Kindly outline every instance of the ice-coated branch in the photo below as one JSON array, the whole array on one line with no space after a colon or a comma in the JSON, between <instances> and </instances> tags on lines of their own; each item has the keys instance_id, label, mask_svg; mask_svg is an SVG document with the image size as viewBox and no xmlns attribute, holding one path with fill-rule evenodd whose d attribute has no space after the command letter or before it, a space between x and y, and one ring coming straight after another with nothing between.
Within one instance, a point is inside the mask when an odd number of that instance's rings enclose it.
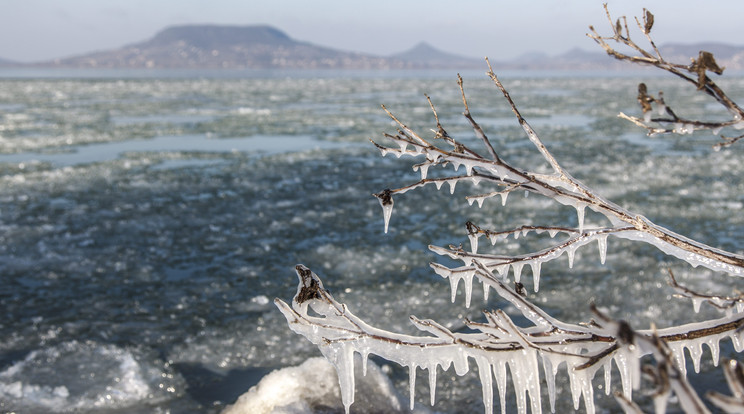
<instances>
[{"instance_id":1,"label":"ice-coated branch","mask_svg":"<svg viewBox=\"0 0 744 414\"><path fill-rule=\"evenodd\" d=\"M486 300L492 290L526 320L523 327L501 309L485 310L480 321L465 320L468 332L455 332L435 321L411 316L411 322L422 335L405 335L388 331L363 320L331 296L318 276L302 264L296 267L299 284L291 305L277 298L275 302L293 331L308 338L336 368L347 413L354 401L354 368L359 354L363 373L369 355L376 355L408 368L412 409L418 368L428 372L431 405L435 403L437 370L453 368L458 375L464 375L474 361L480 376L485 413L493 412L494 388L498 390L501 412L506 412L507 378L511 378L519 413L542 413L541 384L544 379L551 410L555 411L555 379L561 366L568 377L574 408L579 409L582 399L587 413L594 413L593 377L602 368L606 393L610 395L612 363L620 372L621 391L615 397L626 412L640 412L631 395L641 384L641 373L652 379L656 412L664 412L672 395L685 413L709 412L687 380L686 353L698 373L704 346L709 349L713 365L718 365L720 340L730 338L736 353L744 351L744 300L739 296L716 296L699 293L678 284L672 273L670 283L680 296L691 301L696 312L701 303L708 303L723 313L720 318L657 329L636 330L627 322L613 319L592 304L597 319L578 325L558 320L527 298L520 274L526 266L532 270L534 291L538 290L542 265L566 255L571 268L577 249L596 242L601 263L605 262L609 236L649 244L693 267L701 266L734 276L744 276L744 256L705 245L663 227L600 196L565 170L520 112L515 102L488 62L488 76L505 99L526 136L549 169L541 165L513 165L505 159L470 112L462 77L457 78L464 108L463 115L483 149L471 147L447 134L430 96L426 96L436 124L431 134L419 134L400 120L386 107L382 107L397 127L395 133L383 133L388 145L371 141L382 154L415 159L412 168L421 175L417 181L373 194L382 206L385 233L389 229L395 198L429 185L441 189L445 182L453 195L458 184L479 186L464 199L481 208L490 200L499 196L502 206L513 191L529 192L576 210L576 226L564 223L519 226L509 229L489 229L472 222L465 223L471 248L428 246L435 253L462 263L454 267L432 262L432 271L449 281L452 302L456 301L458 289L462 287L466 307L471 303L473 282L481 282ZM657 133L680 128L744 127L744 113L706 74L722 72L711 55L702 52L689 66L666 62L650 36L655 17L645 9L643 19L635 21L651 46L647 51L631 40L626 18L616 20L612 36L602 37L593 30L590 36L615 58L658 67L696 85L730 111L733 119L718 124L684 119L663 102L663 94L651 96L645 85L639 86L639 99L645 118L624 117ZM733 413L744 404L744 375L738 364L726 362L726 374L733 396L708 395L715 404ZM545 248L520 254L505 254L496 249L498 241L510 237L538 237L545 232L550 237ZM586 208L602 219L600 225L584 226ZM613 40L638 52L634 55L622 54L608 45ZM489 252L478 243L482 236L492 243ZM650 356L655 364L641 366L643 356ZM650 116L655 104L662 111L657 119ZM725 138L726 146L742 138Z\"/></svg>"},{"instance_id":2,"label":"ice-coated branch","mask_svg":"<svg viewBox=\"0 0 744 414\"><path fill-rule=\"evenodd\" d=\"M675 289L678 297L687 298L692 301L695 312L698 313L702 303L707 303L716 308L726 312L729 316L734 312L740 313L744 311L744 297L741 293L736 296L727 296L703 294L692 290L679 284L676 279L672 271L670 270L670 276L669 285Z\"/></svg>"},{"instance_id":3,"label":"ice-coated branch","mask_svg":"<svg viewBox=\"0 0 744 414\"><path fill-rule=\"evenodd\" d=\"M726 360L723 365L725 377L732 394L730 397L714 391L707 393L707 398L715 405L727 413L731 414L744 412L744 366L735 360Z\"/></svg>"},{"instance_id":4,"label":"ice-coated branch","mask_svg":"<svg viewBox=\"0 0 744 414\"><path fill-rule=\"evenodd\" d=\"M689 64L674 63L666 60L662 55L652 39L650 33L654 23L654 15L644 8L643 22L636 18L636 25L648 42L651 50L645 49L633 40L625 16L614 22L605 3L605 10L613 35L603 36L598 33L593 26L589 27L590 31L587 35L603 48L607 54L619 60L637 64L652 66L670 73L695 86L697 90L701 91L714 99L729 112L731 118L723 121L708 121L679 117L664 100L662 91L655 97L649 93L645 83L640 83L638 89L638 99L643 115L639 117L620 113L618 116L648 130L649 135L669 133L690 134L697 130L710 130L717 136L723 128L730 127L737 129L744 129L744 110L718 85L707 75L711 72L721 76L725 68L718 65L712 53L701 50L696 58L692 58ZM729 146L740 140L743 136L729 137L721 135L722 141L713 146L717 149ZM612 47L611 43L621 45L635 52L635 54L623 53Z\"/></svg>"},{"instance_id":5,"label":"ice-coated branch","mask_svg":"<svg viewBox=\"0 0 744 414\"><path fill-rule=\"evenodd\" d=\"M648 331L632 331L627 324L604 317L583 326L558 321L524 297L521 273L525 265L532 269L534 290L538 290L541 265L566 254L571 267L576 249L594 242L598 244L600 261L605 262L608 236L648 243L694 266L700 266L744 277L744 257L689 240L605 199L566 172L522 116L503 85L490 69L488 75L507 100L526 135L552 169L552 174L538 173L529 168L514 166L498 155L485 133L469 112L461 78L457 81L462 91L465 115L487 152L485 156L448 135L441 123L431 100L427 97L436 121L434 136L428 139L409 128L387 109L383 108L398 126L397 134L383 134L396 145L386 146L373 142L383 155L408 156L422 159L412 167L421 174L420 180L396 189L387 189L375 194L382 206L385 228L387 232L395 197L430 184L440 188L447 183L452 194L459 182L492 187L495 191L468 196L467 201L482 206L485 200L499 195L504 204L508 194L517 189L534 193L576 209L578 227L560 225L522 226L509 230L489 230L471 222L466 225L471 248L430 246L431 251L463 262L463 266L451 268L435 262L431 266L435 273L449 280L454 303L461 281L464 289L466 307L470 304L474 279L482 283L486 297L492 289L522 314L532 325L521 328L502 310L484 311L485 322L465 322L474 333L453 332L434 321L411 317L412 324L430 336L411 336L389 332L365 322L336 300L324 289L320 279L306 267L298 264L299 287L291 306L277 299L276 304L285 316L292 330L304 336L317 346L338 371L344 405L348 410L353 402L355 354L360 354L363 366L370 353L409 368L412 405L417 368L427 369L431 390L431 403L435 403L436 373L453 365L458 376L468 371L471 359L478 365L486 414L493 411L493 377L499 393L502 413L505 409L506 367L510 370L519 412L541 413L539 370L541 364L551 405L555 406L555 377L561 365L565 365L574 404L577 410L582 399L588 413L594 411L592 379L600 368L604 369L606 392L610 392L610 373L613 360L621 373L622 405L632 408L632 391L640 385L640 358L651 353L658 362L657 376L664 380L656 404L661 407L672 393L687 407L699 407L699 399L686 382L686 351L690 354L694 367L698 372L704 344L710 349L714 364L718 363L718 345L721 339L730 338L737 353L744 348L742 334L744 319L739 306L732 306L724 318ZM501 238L526 236L544 232L554 239L560 234L565 236L541 250L519 255L479 252L478 238L486 236L493 245ZM586 207L608 219L605 227L584 228L584 215ZM707 298L676 285L677 290L695 303L703 301L716 303L724 298ZM431 168L443 170L436 178L429 178L428 173ZM511 268L513 281L506 279Z\"/></svg>"},{"instance_id":6,"label":"ice-coated branch","mask_svg":"<svg viewBox=\"0 0 744 414\"><path fill-rule=\"evenodd\" d=\"M395 189L386 189L376 195L383 207L386 232L392 212L394 196L431 184L440 189L446 182L452 194L459 182L496 187L495 191L467 196L467 201L482 206L485 200L499 195L504 205L509 194L517 189L535 193L576 209L578 227L572 230L569 238L541 251L517 256L477 256L477 241L481 235L488 234L495 244L495 236L505 234L497 231L468 231L471 244L471 253L457 252L446 253L442 248L433 248L436 252L469 261L473 258L479 257L486 261L485 266L491 270L506 271L510 264L515 272L515 281L519 282L519 271L524 264L532 266L536 289L539 282L539 265L567 253L570 265L576 249L594 240L598 241L601 257L604 262L607 235L644 242L653 245L665 253L685 261L695 267L699 265L736 276L744 276L744 257L699 243L655 224L641 215L627 210L605 199L566 172L523 117L506 89L489 66L488 74L507 101L528 138L553 169L553 174L544 174L525 168L516 167L496 155L485 134L466 108L465 116L486 147L491 157L482 156L475 150L447 135L436 114L437 131L431 141L411 130L386 108L386 112L399 126L397 135L383 134L397 145L389 147L373 142L383 155L423 157L423 161L414 165L413 169L421 174L420 181ZM584 219L586 207L606 217L609 226L597 229L584 229ZM446 172L435 178L427 178L431 168L440 168ZM433 141L445 138L447 147L435 146ZM534 228L551 232L555 225ZM458 78L458 84L463 91L462 78ZM451 165L455 173L449 173L446 168ZM458 174L463 165L465 172Z\"/></svg>"},{"instance_id":7,"label":"ice-coated branch","mask_svg":"<svg viewBox=\"0 0 744 414\"><path fill-rule=\"evenodd\" d=\"M611 320L595 309L600 320L581 326L556 320L493 275L480 269L473 272L483 283L485 288L495 290L499 296L512 304L532 325L520 327L502 310L484 312L485 322L465 321L473 333L454 332L434 321L410 317L415 327L429 335L419 336L396 334L370 325L352 313L345 304L337 302L325 288L319 277L304 265L297 265L296 272L300 282L291 306L279 299L274 300L293 331L304 336L319 348L337 370L342 391L343 403L348 411L354 400L354 371L356 354L360 354L363 373L369 354L377 355L409 369L411 401L413 407L416 372L420 367L428 372L432 406L435 402L436 376L439 368L447 371L452 365L457 375L465 375L473 361L478 366L486 414L493 411L493 377L499 394L501 412L506 412L506 367L510 370L519 413L526 413L527 407L534 413L541 413L539 368L541 364L552 412L555 405L555 379L562 364L568 376L574 405L578 409L582 398L588 413L594 412L592 378L601 367L604 372L606 393L611 389L611 366L613 362L619 370L624 399L631 400L633 390L640 385L640 359L643 355L656 354L663 343L664 358L672 389L677 396L689 387L684 385L685 348L692 355L695 368L699 367L703 343L710 347L717 365L718 341L730 337L739 352L744 344L741 329L744 324L744 316L740 315L656 331L633 331L626 322Z\"/></svg>"}]
</instances>

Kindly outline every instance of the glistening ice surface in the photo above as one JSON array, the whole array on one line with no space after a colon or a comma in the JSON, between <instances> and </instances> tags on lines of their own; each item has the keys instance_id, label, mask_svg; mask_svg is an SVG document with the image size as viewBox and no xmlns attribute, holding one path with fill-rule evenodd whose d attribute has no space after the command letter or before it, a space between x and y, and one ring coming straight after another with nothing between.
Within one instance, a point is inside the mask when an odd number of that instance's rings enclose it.
<instances>
[{"instance_id":1,"label":"glistening ice surface","mask_svg":"<svg viewBox=\"0 0 744 414\"><path fill-rule=\"evenodd\" d=\"M390 330L414 334L407 315L434 319L456 330L465 318L480 319L479 309L505 306L496 297L483 304L476 293L468 310L461 295L451 305L449 284L427 267L435 258L425 246L467 243L464 223L469 219L498 230L526 224L576 224L576 212L536 197L486 201L482 209L467 206L462 186L450 197L446 186L438 193L432 187L397 198L388 234L383 234L382 210L371 193L417 180L408 160L383 159L367 140L395 130L379 106L382 102L402 120L422 134L435 126L424 93L430 95L449 133L477 146L464 119L455 74L408 73L222 77L205 74L181 77L0 79L0 311L0 407L4 412L103 411L215 412L230 404L273 369L299 364L320 353L302 337L292 334L271 301L277 296L289 301L296 291L295 263L303 263L320 275L329 289L359 316ZM668 103L680 114L722 116L714 105L674 79L652 78L644 71L636 76L501 75L522 112L566 169L607 198L691 238L734 252L744 252L744 166L741 146L715 153L710 147L717 139L705 133L647 138L641 130L615 117L619 111L636 114L636 85L644 79L652 90L663 89ZM543 267L540 291L530 297L553 315L571 322L588 321L590 300L638 328L702 319L716 314L704 305L697 316L689 303L674 298L665 281L668 267L691 288L728 295L740 282L729 277L687 267L651 248L611 238L604 267L594 245L579 250L572 270L563 258ZM516 165L541 162L495 88L481 73L464 74L471 110L503 158ZM483 412L477 373L462 377L440 372L436 412ZM691 381L702 390L721 386L706 379L721 373L705 362L700 375L691 374ZM407 372L377 360L401 393L407 395ZM721 81L735 99L744 103L744 81L735 77ZM597 390L598 411L619 411L615 402ZM511 239L497 247L510 252L526 250L522 240ZM558 413L572 408L566 386L559 393ZM428 404L428 385L421 378L418 401ZM722 342L722 356L732 356L730 343ZM587 215L587 225L600 218Z\"/></svg>"}]
</instances>

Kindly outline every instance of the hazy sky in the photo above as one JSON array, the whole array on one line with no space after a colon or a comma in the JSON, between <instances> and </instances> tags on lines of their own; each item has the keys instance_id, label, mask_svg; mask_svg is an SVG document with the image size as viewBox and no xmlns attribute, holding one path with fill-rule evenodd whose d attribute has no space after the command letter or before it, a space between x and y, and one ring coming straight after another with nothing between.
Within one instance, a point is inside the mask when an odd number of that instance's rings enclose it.
<instances>
[{"instance_id":1,"label":"hazy sky","mask_svg":"<svg viewBox=\"0 0 744 414\"><path fill-rule=\"evenodd\" d=\"M442 50L472 57L488 56L495 60L511 58L534 50L556 55L574 47L599 50L585 34L590 23L607 32L607 25L601 1L579 0L460 0L367 0L363 1L341 0L0 0L0 58L22 61L35 61L69 56L97 50L114 48L148 39L164 27L183 24L206 23L238 25L269 24L282 30L295 39L333 48L384 55L403 51L425 40ZM608 2L613 15L640 16L646 6L657 16L654 32L657 43L711 41L744 44L744 30L740 24L744 12L744 0L683 1L616 0Z\"/></svg>"}]
</instances>

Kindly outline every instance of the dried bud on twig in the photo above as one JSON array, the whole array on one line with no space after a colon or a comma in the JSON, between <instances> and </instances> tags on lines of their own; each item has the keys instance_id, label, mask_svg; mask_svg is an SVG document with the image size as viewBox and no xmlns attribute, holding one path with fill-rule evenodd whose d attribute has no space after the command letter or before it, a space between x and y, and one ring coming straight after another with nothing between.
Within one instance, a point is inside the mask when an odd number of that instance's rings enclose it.
<instances>
[{"instance_id":1,"label":"dried bud on twig","mask_svg":"<svg viewBox=\"0 0 744 414\"><path fill-rule=\"evenodd\" d=\"M638 86L638 94L637 98L642 108L644 114L652 111L651 103L655 101L654 97L649 96L647 92L647 87L645 83L640 83Z\"/></svg>"},{"instance_id":2,"label":"dried bud on twig","mask_svg":"<svg viewBox=\"0 0 744 414\"><path fill-rule=\"evenodd\" d=\"M644 9L644 33L648 35L650 32L653 26L654 22L654 17L652 13L646 9Z\"/></svg>"},{"instance_id":3,"label":"dried bud on twig","mask_svg":"<svg viewBox=\"0 0 744 414\"><path fill-rule=\"evenodd\" d=\"M700 51L698 59L694 59L690 67L690 71L695 73L698 75L697 90L702 90L708 81L706 75L706 71L710 71L719 75L723 73L724 68L718 66L712 53L705 51Z\"/></svg>"}]
</instances>

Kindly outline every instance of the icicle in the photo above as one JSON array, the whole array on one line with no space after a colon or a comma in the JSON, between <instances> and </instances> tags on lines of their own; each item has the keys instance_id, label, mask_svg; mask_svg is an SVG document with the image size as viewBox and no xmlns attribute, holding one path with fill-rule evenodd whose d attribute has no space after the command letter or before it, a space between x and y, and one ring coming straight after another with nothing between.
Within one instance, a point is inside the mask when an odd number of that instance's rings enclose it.
<instances>
[{"instance_id":1,"label":"icicle","mask_svg":"<svg viewBox=\"0 0 744 414\"><path fill-rule=\"evenodd\" d=\"M407 151L408 144L406 141L402 140L398 140L397 142L400 148L400 152L403 153Z\"/></svg>"},{"instance_id":2,"label":"icicle","mask_svg":"<svg viewBox=\"0 0 744 414\"><path fill-rule=\"evenodd\" d=\"M489 239L492 245L495 245L497 241L503 240L506 239L507 236L504 234L490 234L489 237Z\"/></svg>"},{"instance_id":3,"label":"icicle","mask_svg":"<svg viewBox=\"0 0 744 414\"><path fill-rule=\"evenodd\" d=\"M566 249L566 251L568 258L568 262L569 268L573 268L574 259L575 255L576 248L572 245Z\"/></svg>"},{"instance_id":4,"label":"icicle","mask_svg":"<svg viewBox=\"0 0 744 414\"><path fill-rule=\"evenodd\" d=\"M461 165L461 163L457 160L455 159L451 159L450 161L452 165L455 172L457 172L459 169Z\"/></svg>"},{"instance_id":5,"label":"icicle","mask_svg":"<svg viewBox=\"0 0 744 414\"><path fill-rule=\"evenodd\" d=\"M632 397L632 389L638 389L640 385L640 355L637 346L634 345L620 346L613 357L620 374L623 395L630 400Z\"/></svg>"},{"instance_id":6,"label":"icicle","mask_svg":"<svg viewBox=\"0 0 744 414\"><path fill-rule=\"evenodd\" d=\"M595 371L591 369L578 370L574 368L581 364L583 360L573 357L566 360L568 366L567 370L569 375L570 387L575 410L579 410L580 401L582 394L584 400L586 412L589 414L593 414L595 410L593 398L593 393L592 378Z\"/></svg>"},{"instance_id":7,"label":"icicle","mask_svg":"<svg viewBox=\"0 0 744 414\"><path fill-rule=\"evenodd\" d=\"M503 264L505 265L500 265L495 267L495 271L499 273L499 274L502 278L506 276L507 272L508 272L509 266L508 264Z\"/></svg>"},{"instance_id":8,"label":"icicle","mask_svg":"<svg viewBox=\"0 0 744 414\"><path fill-rule=\"evenodd\" d=\"M569 388L570 388L573 405L575 411L578 411L580 405L581 389L579 381L576 377L578 372L569 366L567 369L569 376Z\"/></svg>"},{"instance_id":9,"label":"icicle","mask_svg":"<svg viewBox=\"0 0 744 414\"><path fill-rule=\"evenodd\" d=\"M428 174L428 170L431 164L425 163L421 164L420 164L413 166L415 172L417 168L421 175L421 180L425 180L427 178Z\"/></svg>"},{"instance_id":10,"label":"icicle","mask_svg":"<svg viewBox=\"0 0 744 414\"><path fill-rule=\"evenodd\" d=\"M477 233L470 233L472 234L468 234L468 236L470 243L471 247L471 251L473 254L477 253L478 247L478 240L481 234Z\"/></svg>"},{"instance_id":11,"label":"icicle","mask_svg":"<svg viewBox=\"0 0 744 414\"><path fill-rule=\"evenodd\" d=\"M484 295L484 302L487 302L489 297L490 287L487 280L485 279L482 280Z\"/></svg>"},{"instance_id":12,"label":"icicle","mask_svg":"<svg viewBox=\"0 0 744 414\"><path fill-rule=\"evenodd\" d=\"M501 413L506 413L506 384L507 380L506 371L506 361L502 359L498 359L496 363L493 365L494 371L493 369L494 376L496 379L498 391L499 393Z\"/></svg>"},{"instance_id":13,"label":"icicle","mask_svg":"<svg viewBox=\"0 0 744 414\"><path fill-rule=\"evenodd\" d=\"M484 199L485 198L481 197L477 199L479 209L480 208L482 208L484 200Z\"/></svg>"},{"instance_id":14,"label":"icicle","mask_svg":"<svg viewBox=\"0 0 744 414\"><path fill-rule=\"evenodd\" d=\"M529 394L531 413L537 414L541 414L540 389L539 375L535 375L538 371L536 355L536 351L523 349L516 352L508 361L510 369L512 373L512 380L517 398L518 413L527 413L527 407L526 394Z\"/></svg>"},{"instance_id":15,"label":"icicle","mask_svg":"<svg viewBox=\"0 0 744 414\"><path fill-rule=\"evenodd\" d=\"M734 346L734 350L738 353L742 352L743 349L744 351L744 344L742 340L741 335L735 331L729 335L731 339Z\"/></svg>"},{"instance_id":16,"label":"icicle","mask_svg":"<svg viewBox=\"0 0 744 414\"><path fill-rule=\"evenodd\" d=\"M466 171L466 175L470 176L471 174L472 176L473 165L469 163L465 163Z\"/></svg>"},{"instance_id":17,"label":"icicle","mask_svg":"<svg viewBox=\"0 0 744 414\"><path fill-rule=\"evenodd\" d=\"M520 282L522 267L523 269L524 263L522 262L515 262L511 264L514 274L514 281L518 283L519 282Z\"/></svg>"},{"instance_id":18,"label":"icicle","mask_svg":"<svg viewBox=\"0 0 744 414\"><path fill-rule=\"evenodd\" d=\"M577 212L578 222L578 227L579 233L583 233L584 223L585 214L585 210L586 204L581 203L577 203L575 207Z\"/></svg>"},{"instance_id":19,"label":"icicle","mask_svg":"<svg viewBox=\"0 0 744 414\"><path fill-rule=\"evenodd\" d=\"M713 364L717 367L719 363L719 358L720 354L719 347L719 342L720 338L716 337L708 339L706 343L711 353L711 357Z\"/></svg>"},{"instance_id":20,"label":"icicle","mask_svg":"<svg viewBox=\"0 0 744 414\"><path fill-rule=\"evenodd\" d=\"M467 273L463 279L465 279L465 307L468 308L470 307L470 298L472 297L473 291L473 273L471 272L472 273Z\"/></svg>"},{"instance_id":21,"label":"icicle","mask_svg":"<svg viewBox=\"0 0 744 414\"><path fill-rule=\"evenodd\" d=\"M610 395L611 389L611 359L608 359L603 365L604 372L605 388L605 393L606 395Z\"/></svg>"},{"instance_id":22,"label":"icicle","mask_svg":"<svg viewBox=\"0 0 744 414\"><path fill-rule=\"evenodd\" d=\"M370 353L365 350L364 352L360 352L362 360L362 372L363 376L366 376L367 370L368 356L369 354Z\"/></svg>"},{"instance_id":23,"label":"icicle","mask_svg":"<svg viewBox=\"0 0 744 414\"><path fill-rule=\"evenodd\" d=\"M606 260L607 244L607 235L605 234L601 234L597 236L598 247L600 256L600 262L604 265Z\"/></svg>"},{"instance_id":24,"label":"icicle","mask_svg":"<svg viewBox=\"0 0 744 414\"><path fill-rule=\"evenodd\" d=\"M434 364L428 367L429 380L430 392L430 405L433 406L435 405L436 380L437 371L437 366L438 365Z\"/></svg>"},{"instance_id":25,"label":"icicle","mask_svg":"<svg viewBox=\"0 0 744 414\"><path fill-rule=\"evenodd\" d=\"M542 353L542 357L544 373L548 390L549 401L551 409L551 413L555 413L555 405L556 395L555 378L558 366L554 367L548 353Z\"/></svg>"},{"instance_id":26,"label":"icicle","mask_svg":"<svg viewBox=\"0 0 744 414\"><path fill-rule=\"evenodd\" d=\"M451 302L454 303L456 298L457 288L459 283L460 277L455 275L451 273L449 276L449 279L451 287Z\"/></svg>"},{"instance_id":27,"label":"icicle","mask_svg":"<svg viewBox=\"0 0 744 414\"><path fill-rule=\"evenodd\" d=\"M437 190L440 190L442 186L444 181L440 180L438 180L434 181Z\"/></svg>"},{"instance_id":28,"label":"icicle","mask_svg":"<svg viewBox=\"0 0 744 414\"><path fill-rule=\"evenodd\" d=\"M695 373L699 373L700 369L700 361L703 353L702 346L703 342L699 339L698 339L688 341L688 348L692 360Z\"/></svg>"},{"instance_id":29,"label":"icicle","mask_svg":"<svg viewBox=\"0 0 744 414\"><path fill-rule=\"evenodd\" d=\"M537 260L533 260L530 264L532 269L534 288L534 292L538 292L539 288L540 276L541 266L541 262Z\"/></svg>"},{"instance_id":30,"label":"icicle","mask_svg":"<svg viewBox=\"0 0 744 414\"><path fill-rule=\"evenodd\" d=\"M389 222L392 214L394 202L393 198L389 196L387 205L384 203L383 198L378 198L378 199L383 210L384 226L384 232L386 233L388 232Z\"/></svg>"},{"instance_id":31,"label":"icicle","mask_svg":"<svg viewBox=\"0 0 744 414\"><path fill-rule=\"evenodd\" d=\"M502 202L502 206L505 206L509 192L508 191L504 191L499 193L501 197Z\"/></svg>"},{"instance_id":32,"label":"icicle","mask_svg":"<svg viewBox=\"0 0 744 414\"><path fill-rule=\"evenodd\" d=\"M409 365L409 386L410 406L410 410L414 410L415 400L415 393L416 371L416 365L411 364L413 365ZM348 414L348 410L347 413Z\"/></svg>"},{"instance_id":33,"label":"icicle","mask_svg":"<svg viewBox=\"0 0 744 414\"><path fill-rule=\"evenodd\" d=\"M486 414L492 414L493 410L493 378L491 372L491 366L485 357L477 357L476 361L478 368L482 389L482 396Z\"/></svg>"},{"instance_id":34,"label":"icicle","mask_svg":"<svg viewBox=\"0 0 744 414\"><path fill-rule=\"evenodd\" d=\"M668 346L672 351L673 357L678 369L679 369L683 376L686 376L686 363L684 349L684 344L678 341L676 342L668 342Z\"/></svg>"},{"instance_id":35,"label":"icicle","mask_svg":"<svg viewBox=\"0 0 744 414\"><path fill-rule=\"evenodd\" d=\"M470 306L472 294L472 282L474 273L472 272L467 272L463 278L465 282L465 289L466 305L465 303L466 308L469 308Z\"/></svg>"},{"instance_id":36,"label":"icicle","mask_svg":"<svg viewBox=\"0 0 744 414\"><path fill-rule=\"evenodd\" d=\"M693 304L693 308L695 312L695 313L699 313L700 307L703 300L702 298L698 298L696 297L691 299Z\"/></svg>"},{"instance_id":37,"label":"icicle","mask_svg":"<svg viewBox=\"0 0 744 414\"><path fill-rule=\"evenodd\" d=\"M549 228L548 233L551 238L553 238L557 235L558 231L557 229L550 229Z\"/></svg>"},{"instance_id":38,"label":"icicle","mask_svg":"<svg viewBox=\"0 0 744 414\"><path fill-rule=\"evenodd\" d=\"M458 181L457 179L452 179L447 181L450 187L450 194L454 194L455 188Z\"/></svg>"},{"instance_id":39,"label":"icicle","mask_svg":"<svg viewBox=\"0 0 744 414\"><path fill-rule=\"evenodd\" d=\"M321 352L335 367L338 375L341 392L342 402L345 408L345 412L348 414L350 407L354 401L355 382L354 373L354 348L343 343L334 343L334 344L320 348Z\"/></svg>"}]
</instances>

